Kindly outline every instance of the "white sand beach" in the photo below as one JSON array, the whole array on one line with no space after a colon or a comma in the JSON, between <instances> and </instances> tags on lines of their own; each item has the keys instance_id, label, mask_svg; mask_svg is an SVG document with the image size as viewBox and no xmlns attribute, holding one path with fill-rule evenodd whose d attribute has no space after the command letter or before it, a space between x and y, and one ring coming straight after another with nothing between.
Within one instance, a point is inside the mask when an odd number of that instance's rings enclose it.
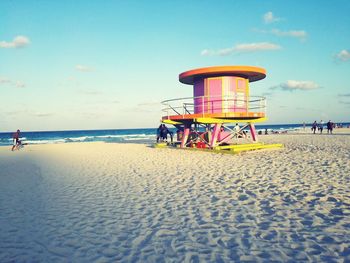
<instances>
[{"instance_id":1,"label":"white sand beach","mask_svg":"<svg viewBox=\"0 0 350 263\"><path fill-rule=\"evenodd\" d=\"M304 261L321 262L341 262L350 261L350 136L349 130L332 135L292 134L268 135L260 136L261 141L272 143L284 143L284 149L249 152L233 155L173 149L158 149L141 144L77 143L46 145L29 145L19 151L11 152L9 147L0 147L0 262L238 262L300 262Z\"/></svg>"}]
</instances>

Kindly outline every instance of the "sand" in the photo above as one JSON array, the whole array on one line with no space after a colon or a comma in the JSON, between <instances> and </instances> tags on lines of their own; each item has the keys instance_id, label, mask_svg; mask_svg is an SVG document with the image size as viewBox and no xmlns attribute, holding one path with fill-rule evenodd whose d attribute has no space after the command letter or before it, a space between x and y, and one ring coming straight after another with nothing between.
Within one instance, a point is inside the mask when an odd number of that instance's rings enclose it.
<instances>
[{"instance_id":1,"label":"sand","mask_svg":"<svg viewBox=\"0 0 350 263\"><path fill-rule=\"evenodd\" d=\"M249 152L237 155L218 154L174 149L157 149L141 144L81 143L27 146L18 152L11 152L8 147L0 147L0 262L239 262L300 262L305 261L322 262L339 262L350 261L350 133L345 132L332 135L289 134L260 136L261 141L286 144L282 150Z\"/></svg>"}]
</instances>

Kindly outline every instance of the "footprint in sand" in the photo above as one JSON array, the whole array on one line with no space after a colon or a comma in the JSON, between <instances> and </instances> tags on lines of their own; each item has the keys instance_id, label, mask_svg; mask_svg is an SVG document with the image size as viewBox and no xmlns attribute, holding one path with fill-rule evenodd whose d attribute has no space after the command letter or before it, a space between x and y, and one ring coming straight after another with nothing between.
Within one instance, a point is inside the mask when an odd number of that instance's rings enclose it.
<instances>
[{"instance_id":1,"label":"footprint in sand","mask_svg":"<svg viewBox=\"0 0 350 263\"><path fill-rule=\"evenodd\" d=\"M249 196L244 194L240 194L242 195L239 195L238 200L240 201L244 201L249 199Z\"/></svg>"},{"instance_id":2,"label":"footprint in sand","mask_svg":"<svg viewBox=\"0 0 350 263\"><path fill-rule=\"evenodd\" d=\"M343 210L340 208L334 208L330 210L330 213L333 215L342 216L343 214Z\"/></svg>"}]
</instances>

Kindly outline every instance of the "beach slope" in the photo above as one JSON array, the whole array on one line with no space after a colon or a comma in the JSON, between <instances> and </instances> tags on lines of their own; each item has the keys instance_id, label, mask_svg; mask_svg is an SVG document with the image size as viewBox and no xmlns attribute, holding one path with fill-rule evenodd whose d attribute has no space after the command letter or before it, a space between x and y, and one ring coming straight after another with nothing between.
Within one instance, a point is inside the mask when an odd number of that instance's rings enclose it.
<instances>
[{"instance_id":1,"label":"beach slope","mask_svg":"<svg viewBox=\"0 0 350 263\"><path fill-rule=\"evenodd\" d=\"M317 261L350 261L350 134L331 135L285 134L261 136L261 140L270 143L282 143L286 146L281 150L249 152L237 155L231 155L173 149L156 149L143 144L77 143L46 145L29 145L19 151L11 152L9 147L0 147L0 262L66 262L120 262L203 262L258 261Z\"/></svg>"}]
</instances>

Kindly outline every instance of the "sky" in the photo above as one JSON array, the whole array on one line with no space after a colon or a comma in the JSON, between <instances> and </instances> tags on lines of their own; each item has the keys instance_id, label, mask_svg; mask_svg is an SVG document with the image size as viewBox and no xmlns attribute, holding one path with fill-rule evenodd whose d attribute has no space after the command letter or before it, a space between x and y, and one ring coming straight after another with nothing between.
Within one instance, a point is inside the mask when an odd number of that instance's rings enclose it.
<instances>
[{"instance_id":1,"label":"sky","mask_svg":"<svg viewBox=\"0 0 350 263\"><path fill-rule=\"evenodd\" d=\"M236 65L258 66L267 70L266 79L250 83L250 95L267 97L267 124L310 123L316 120L350 121L350 14L350 0L315 0L303 1L287 0L283 1L261 0L210 1L204 0L183 1L119 0L31 1L1 0L0 8L0 132L19 129L30 131L56 130L144 128L157 127L161 116L161 101L175 98L192 97L192 87L178 82L178 75L187 70L211 66Z\"/></svg>"}]
</instances>

